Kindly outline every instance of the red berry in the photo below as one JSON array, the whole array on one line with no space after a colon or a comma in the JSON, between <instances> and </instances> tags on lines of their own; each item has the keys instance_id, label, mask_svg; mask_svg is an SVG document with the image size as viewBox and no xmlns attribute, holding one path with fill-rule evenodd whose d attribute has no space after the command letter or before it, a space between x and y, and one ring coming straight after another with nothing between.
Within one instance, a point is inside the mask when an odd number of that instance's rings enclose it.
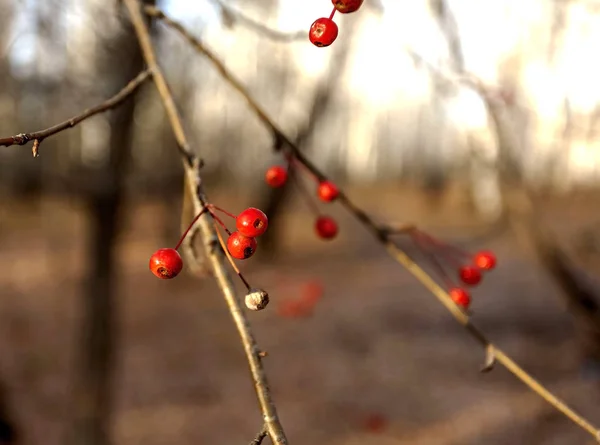
<instances>
[{"instance_id":1,"label":"red berry","mask_svg":"<svg viewBox=\"0 0 600 445\"><path fill-rule=\"evenodd\" d=\"M315 229L319 237L325 239L332 239L337 235L338 231L338 226L334 219L330 217L324 216L320 216L316 221L315 225Z\"/></svg>"},{"instance_id":2,"label":"red berry","mask_svg":"<svg viewBox=\"0 0 600 445\"><path fill-rule=\"evenodd\" d=\"M339 191L335 184L329 181L321 181L318 187L318 195L321 200L325 202L330 202L336 199L339 195Z\"/></svg>"},{"instance_id":3,"label":"red berry","mask_svg":"<svg viewBox=\"0 0 600 445\"><path fill-rule=\"evenodd\" d=\"M471 302L471 298L468 292L461 288L452 288L449 292L450 297L457 305L464 308L468 308Z\"/></svg>"},{"instance_id":4,"label":"red berry","mask_svg":"<svg viewBox=\"0 0 600 445\"><path fill-rule=\"evenodd\" d=\"M377 434L378 433L382 433L385 429L387 427L388 421L383 415L376 413L367 416L364 420L364 429L369 432Z\"/></svg>"},{"instance_id":5,"label":"red berry","mask_svg":"<svg viewBox=\"0 0 600 445\"><path fill-rule=\"evenodd\" d=\"M464 266L459 269L459 274L460 280L464 283L468 285L477 285L481 281L482 277L480 270L476 267L467 265L469 266Z\"/></svg>"},{"instance_id":6,"label":"red berry","mask_svg":"<svg viewBox=\"0 0 600 445\"><path fill-rule=\"evenodd\" d=\"M363 0L332 0L332 3L337 11L341 13L351 13L356 11L363 5Z\"/></svg>"},{"instance_id":7,"label":"red berry","mask_svg":"<svg viewBox=\"0 0 600 445\"><path fill-rule=\"evenodd\" d=\"M338 28L336 24L332 19L323 17L316 20L311 26L309 32L309 39L316 47L326 47L332 44L336 39L338 35Z\"/></svg>"},{"instance_id":8,"label":"red berry","mask_svg":"<svg viewBox=\"0 0 600 445\"><path fill-rule=\"evenodd\" d=\"M265 179L267 184L271 187L276 188L283 186L287 180L288 174L286 169L280 166L271 166L267 171L265 175Z\"/></svg>"},{"instance_id":9,"label":"red berry","mask_svg":"<svg viewBox=\"0 0 600 445\"><path fill-rule=\"evenodd\" d=\"M233 232L229 237L227 242L227 246L228 250L232 257L236 258L241 260L249 258L255 253L257 247L257 243L254 238L245 236L239 232Z\"/></svg>"},{"instance_id":10,"label":"red berry","mask_svg":"<svg viewBox=\"0 0 600 445\"><path fill-rule=\"evenodd\" d=\"M268 218L261 210L251 207L241 212L236 219L236 227L239 233L247 237L252 238L260 236L267 230L268 224Z\"/></svg>"},{"instance_id":11,"label":"red berry","mask_svg":"<svg viewBox=\"0 0 600 445\"><path fill-rule=\"evenodd\" d=\"M475 254L473 261L476 266L483 270L490 270L494 268L496 264L496 257L492 252L488 251L480 251Z\"/></svg>"},{"instance_id":12,"label":"red berry","mask_svg":"<svg viewBox=\"0 0 600 445\"><path fill-rule=\"evenodd\" d=\"M177 276L181 271L183 267L183 261L177 250L170 248L163 248L156 251L151 257L149 263L149 267L153 274L159 278L164 279L171 279Z\"/></svg>"}]
</instances>

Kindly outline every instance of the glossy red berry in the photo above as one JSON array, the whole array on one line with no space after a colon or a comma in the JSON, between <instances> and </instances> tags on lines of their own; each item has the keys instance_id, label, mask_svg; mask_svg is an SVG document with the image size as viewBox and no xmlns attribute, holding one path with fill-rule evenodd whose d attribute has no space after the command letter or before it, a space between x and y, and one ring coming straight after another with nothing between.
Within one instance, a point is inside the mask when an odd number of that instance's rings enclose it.
<instances>
[{"instance_id":1,"label":"glossy red berry","mask_svg":"<svg viewBox=\"0 0 600 445\"><path fill-rule=\"evenodd\" d=\"M345 14L354 12L358 10L363 4L363 0L332 0L332 3L337 11Z\"/></svg>"},{"instance_id":2,"label":"glossy red berry","mask_svg":"<svg viewBox=\"0 0 600 445\"><path fill-rule=\"evenodd\" d=\"M318 195L321 200L325 202L330 202L335 200L339 196L339 191L335 184L329 181L321 181L318 187Z\"/></svg>"},{"instance_id":3,"label":"glossy red berry","mask_svg":"<svg viewBox=\"0 0 600 445\"><path fill-rule=\"evenodd\" d=\"M239 233L247 237L252 238L260 236L267 230L268 224L268 218L261 210L251 207L241 212L236 219L236 228Z\"/></svg>"},{"instance_id":4,"label":"glossy red berry","mask_svg":"<svg viewBox=\"0 0 600 445\"><path fill-rule=\"evenodd\" d=\"M159 278L164 279L171 279L177 276L181 271L183 267L183 261L177 250L170 248L163 248L156 251L150 258L149 267L153 274Z\"/></svg>"},{"instance_id":5,"label":"glossy red berry","mask_svg":"<svg viewBox=\"0 0 600 445\"><path fill-rule=\"evenodd\" d=\"M250 258L255 252L257 247L257 243L254 238L245 236L239 232L233 232L229 237L227 242L227 246L228 250L232 257L236 258L241 260Z\"/></svg>"},{"instance_id":6,"label":"glossy red berry","mask_svg":"<svg viewBox=\"0 0 600 445\"><path fill-rule=\"evenodd\" d=\"M326 216L321 216L316 220L315 227L318 236L323 239L332 239L337 235L338 231L338 226L334 219L330 217Z\"/></svg>"},{"instance_id":7,"label":"glossy red berry","mask_svg":"<svg viewBox=\"0 0 600 445\"><path fill-rule=\"evenodd\" d=\"M480 270L474 266L467 265L460 268L459 271L459 277L462 282L468 285L477 285L481 281L482 277Z\"/></svg>"},{"instance_id":8,"label":"glossy red berry","mask_svg":"<svg viewBox=\"0 0 600 445\"><path fill-rule=\"evenodd\" d=\"M309 32L309 39L316 47L326 47L332 44L336 39L338 35L338 28L336 24L332 19L323 17L316 20L311 26Z\"/></svg>"},{"instance_id":9,"label":"glossy red berry","mask_svg":"<svg viewBox=\"0 0 600 445\"><path fill-rule=\"evenodd\" d=\"M468 308L471 302L471 298L468 292L461 288L453 288L449 290L449 295L454 302L459 306L464 308Z\"/></svg>"},{"instance_id":10,"label":"glossy red berry","mask_svg":"<svg viewBox=\"0 0 600 445\"><path fill-rule=\"evenodd\" d=\"M267 171L265 175L265 180L267 184L271 187L276 188L283 186L286 182L288 177L288 172L284 167L278 166L271 166Z\"/></svg>"},{"instance_id":11,"label":"glossy red berry","mask_svg":"<svg viewBox=\"0 0 600 445\"><path fill-rule=\"evenodd\" d=\"M475 254L473 260L474 264L478 267L483 270L489 270L493 269L496 265L496 256L492 252L488 251L480 251Z\"/></svg>"}]
</instances>

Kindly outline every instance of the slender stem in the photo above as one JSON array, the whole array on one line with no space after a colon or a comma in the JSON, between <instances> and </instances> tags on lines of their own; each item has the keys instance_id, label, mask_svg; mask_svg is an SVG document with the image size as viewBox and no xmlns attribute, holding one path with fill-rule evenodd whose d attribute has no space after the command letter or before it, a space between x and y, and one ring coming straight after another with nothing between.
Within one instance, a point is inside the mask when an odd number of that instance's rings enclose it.
<instances>
[{"instance_id":1,"label":"slender stem","mask_svg":"<svg viewBox=\"0 0 600 445\"><path fill-rule=\"evenodd\" d=\"M178 250L181 245L189 232L201 216L207 211L207 207L205 205L202 209L192 221L183 234L175 247L175 250Z\"/></svg>"},{"instance_id":2,"label":"slender stem","mask_svg":"<svg viewBox=\"0 0 600 445\"><path fill-rule=\"evenodd\" d=\"M420 251L426 255L437 271L441 278L445 283L448 288L456 287L454 283L446 272L441 263L433 253L427 249L423 242L424 241L419 235L419 231L414 231L410 233L410 236L416 246Z\"/></svg>"},{"instance_id":3,"label":"slender stem","mask_svg":"<svg viewBox=\"0 0 600 445\"><path fill-rule=\"evenodd\" d=\"M335 7L334 7L329 17L330 20L332 20L337 10Z\"/></svg>"},{"instance_id":4,"label":"slender stem","mask_svg":"<svg viewBox=\"0 0 600 445\"><path fill-rule=\"evenodd\" d=\"M234 219L237 219L237 216L223 209L212 204L207 205L212 209L219 211ZM213 215L214 217L214 213L211 212Z\"/></svg>"},{"instance_id":5,"label":"slender stem","mask_svg":"<svg viewBox=\"0 0 600 445\"><path fill-rule=\"evenodd\" d=\"M225 231L230 237L232 233L229 229L228 229L226 225L222 220L222 219L215 214L215 213L210 210L209 210L213 218Z\"/></svg>"},{"instance_id":6,"label":"slender stem","mask_svg":"<svg viewBox=\"0 0 600 445\"><path fill-rule=\"evenodd\" d=\"M215 230L217 234L219 242L224 252L232 267L249 292L251 289L249 282L245 278L237 266L235 262L231 256L224 241L222 236L215 224Z\"/></svg>"},{"instance_id":7,"label":"slender stem","mask_svg":"<svg viewBox=\"0 0 600 445\"><path fill-rule=\"evenodd\" d=\"M288 441L278 416L276 407L272 399L266 374L260 356L260 350L252 333L249 322L236 295L232 278L227 270L222 249L214 249L214 243L218 241L218 236L213 225L213 219L206 213L199 221L199 226L205 246L205 252L211 263L216 281L225 299L241 339L268 434L274 444L287 445ZM153 79L164 106L182 156L188 186L190 187L194 206L198 212L208 200L205 194L199 172L201 164L191 152L181 119L168 85L157 63L154 49L150 37L148 28L144 20L139 0L122 0L128 11L146 62L153 75Z\"/></svg>"}]
</instances>

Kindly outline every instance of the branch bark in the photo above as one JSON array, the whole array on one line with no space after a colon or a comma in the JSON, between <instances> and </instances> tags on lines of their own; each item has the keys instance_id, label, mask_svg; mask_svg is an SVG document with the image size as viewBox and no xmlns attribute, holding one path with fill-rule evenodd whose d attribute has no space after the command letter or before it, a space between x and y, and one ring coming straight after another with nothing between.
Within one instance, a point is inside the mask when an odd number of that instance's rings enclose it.
<instances>
[{"instance_id":1,"label":"branch bark","mask_svg":"<svg viewBox=\"0 0 600 445\"><path fill-rule=\"evenodd\" d=\"M276 408L271 396L266 374L261 360L260 351L251 330L249 322L236 295L231 275L226 266L226 259L222 250L219 246L211 215L207 213L198 220L197 227L202 235L206 255L212 267L216 281L225 299L241 339L249 366L266 428L273 443L284 445L288 443L284 430L279 420ZM156 56L144 18L139 0L123 0L133 25L146 63L153 74L153 80L160 96L172 128L182 156L186 179L195 210L198 214L208 201L200 174L201 162L192 152L178 111L166 80L156 60Z\"/></svg>"}]
</instances>

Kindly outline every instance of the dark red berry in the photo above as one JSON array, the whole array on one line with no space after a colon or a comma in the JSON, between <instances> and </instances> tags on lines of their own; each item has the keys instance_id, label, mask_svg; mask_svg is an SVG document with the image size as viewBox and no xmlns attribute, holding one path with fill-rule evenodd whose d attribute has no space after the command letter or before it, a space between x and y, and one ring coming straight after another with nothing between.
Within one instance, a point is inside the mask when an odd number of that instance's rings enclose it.
<instances>
[{"instance_id":1,"label":"dark red berry","mask_svg":"<svg viewBox=\"0 0 600 445\"><path fill-rule=\"evenodd\" d=\"M149 267L153 274L159 278L164 279L171 279L177 276L181 271L183 267L183 261L177 250L170 248L163 248L156 251L150 258Z\"/></svg>"},{"instance_id":2,"label":"dark red berry","mask_svg":"<svg viewBox=\"0 0 600 445\"><path fill-rule=\"evenodd\" d=\"M336 39L338 35L338 28L336 24L332 19L323 17L316 20L311 26L309 32L309 39L316 47L326 47L332 44Z\"/></svg>"},{"instance_id":3,"label":"dark red berry","mask_svg":"<svg viewBox=\"0 0 600 445\"><path fill-rule=\"evenodd\" d=\"M460 268L459 271L459 277L462 282L468 285L472 286L476 285L481 281L482 277L480 270L474 266L467 265Z\"/></svg>"},{"instance_id":4,"label":"dark red berry","mask_svg":"<svg viewBox=\"0 0 600 445\"><path fill-rule=\"evenodd\" d=\"M338 226L334 219L330 217L326 216L320 216L316 221L315 225L315 229L319 237L323 239L332 239L337 235L338 231Z\"/></svg>"},{"instance_id":5,"label":"dark red berry","mask_svg":"<svg viewBox=\"0 0 600 445\"><path fill-rule=\"evenodd\" d=\"M358 10L363 4L363 0L332 0L332 3L337 11L345 14L354 12Z\"/></svg>"},{"instance_id":6,"label":"dark red berry","mask_svg":"<svg viewBox=\"0 0 600 445\"><path fill-rule=\"evenodd\" d=\"M336 199L339 195L339 191L335 184L329 181L323 181L319 183L318 191L318 195L321 200L325 202L330 202Z\"/></svg>"},{"instance_id":7,"label":"dark red berry","mask_svg":"<svg viewBox=\"0 0 600 445\"><path fill-rule=\"evenodd\" d=\"M239 232L233 232L229 237L227 242L227 246L228 250L232 257L236 258L241 260L250 258L255 252L257 247L257 243L255 239L251 237L244 236Z\"/></svg>"},{"instance_id":8,"label":"dark red berry","mask_svg":"<svg viewBox=\"0 0 600 445\"><path fill-rule=\"evenodd\" d=\"M241 212L236 219L236 227L239 233L247 237L252 238L260 236L267 230L268 224L268 218L261 210L251 207Z\"/></svg>"},{"instance_id":9,"label":"dark red berry","mask_svg":"<svg viewBox=\"0 0 600 445\"><path fill-rule=\"evenodd\" d=\"M489 270L493 269L496 265L496 256L492 252L488 251L480 251L475 254L473 260L474 264L478 267L483 270Z\"/></svg>"},{"instance_id":10,"label":"dark red berry","mask_svg":"<svg viewBox=\"0 0 600 445\"><path fill-rule=\"evenodd\" d=\"M449 295L454 302L458 305L466 309L468 308L471 302L471 298L468 292L461 288L453 288L449 290Z\"/></svg>"},{"instance_id":11,"label":"dark red berry","mask_svg":"<svg viewBox=\"0 0 600 445\"><path fill-rule=\"evenodd\" d=\"M271 187L276 188L283 186L287 181L288 173L286 169L280 166L271 166L267 171L265 175L265 180L267 184Z\"/></svg>"}]
</instances>

